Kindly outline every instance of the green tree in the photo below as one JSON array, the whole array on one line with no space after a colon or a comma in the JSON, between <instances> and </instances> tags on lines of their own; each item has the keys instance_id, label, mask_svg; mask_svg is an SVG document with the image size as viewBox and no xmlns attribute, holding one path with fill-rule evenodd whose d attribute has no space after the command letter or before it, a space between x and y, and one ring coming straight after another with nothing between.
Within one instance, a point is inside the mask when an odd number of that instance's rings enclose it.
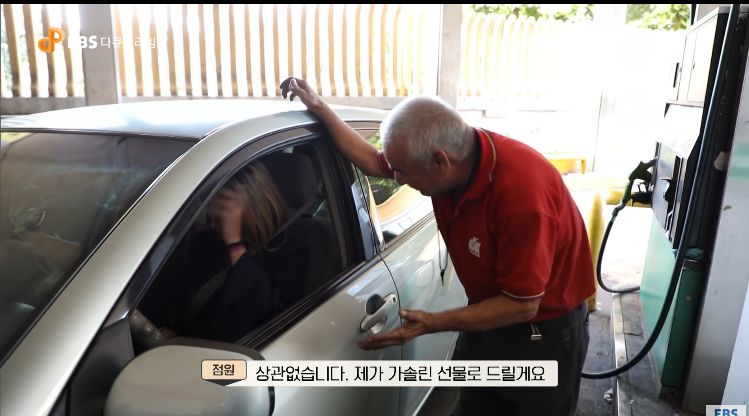
<instances>
[{"instance_id":1,"label":"green tree","mask_svg":"<svg viewBox=\"0 0 749 416\"><path fill-rule=\"evenodd\" d=\"M512 15L517 17L524 16L539 18L546 18L564 21L577 21L592 20L594 15L594 4L586 4L551 5L547 4L471 4L470 9L477 13ZM639 27L664 30L682 30L687 28L690 23L691 10L689 4L627 4L627 24Z\"/></svg>"},{"instance_id":2,"label":"green tree","mask_svg":"<svg viewBox=\"0 0 749 416\"><path fill-rule=\"evenodd\" d=\"M523 16L532 17L538 19L545 18L566 21L573 21L592 20L593 16L593 4L577 4L561 5L539 4L471 4L470 9L477 13L492 14L513 15L517 17Z\"/></svg>"},{"instance_id":3,"label":"green tree","mask_svg":"<svg viewBox=\"0 0 749 416\"><path fill-rule=\"evenodd\" d=\"M628 23L642 20L645 15L651 13L655 8L656 4L627 4L627 21Z\"/></svg>"},{"instance_id":4,"label":"green tree","mask_svg":"<svg viewBox=\"0 0 749 416\"><path fill-rule=\"evenodd\" d=\"M569 10L565 12L566 11L556 11L552 17L556 20L566 21L571 20L593 20L593 4L570 4Z\"/></svg>"},{"instance_id":5,"label":"green tree","mask_svg":"<svg viewBox=\"0 0 749 416\"><path fill-rule=\"evenodd\" d=\"M539 18L542 17L546 17L540 11L540 5L536 4L471 4L471 8L474 12L486 14L494 14L513 15L517 17L524 16Z\"/></svg>"},{"instance_id":6,"label":"green tree","mask_svg":"<svg viewBox=\"0 0 749 416\"><path fill-rule=\"evenodd\" d=\"M627 19L627 23L633 25L652 29L671 30L684 30L690 25L691 11L689 4L659 4L641 5L628 5Z\"/></svg>"}]
</instances>

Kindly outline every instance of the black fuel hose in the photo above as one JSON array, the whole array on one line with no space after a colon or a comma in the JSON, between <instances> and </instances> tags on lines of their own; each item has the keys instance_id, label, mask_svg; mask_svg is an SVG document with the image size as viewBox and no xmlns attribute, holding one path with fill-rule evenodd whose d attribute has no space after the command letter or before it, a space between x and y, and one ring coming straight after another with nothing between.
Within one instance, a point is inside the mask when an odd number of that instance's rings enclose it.
<instances>
[{"instance_id":1,"label":"black fuel hose","mask_svg":"<svg viewBox=\"0 0 749 416\"><path fill-rule=\"evenodd\" d=\"M638 179L642 180L646 182L651 182L652 176L648 171L655 163L657 159L653 159L647 162L640 162L636 168L630 173L628 182L619 204L613 209L611 218L607 226L602 239L596 263L596 275L597 281L600 287L610 293L628 293L638 291L641 287L637 286L621 289L616 289L610 288L603 282L601 270L601 266L606 244L610 234L611 230L619 212L626 207L626 204L636 196L632 194L631 190L634 185L634 181Z\"/></svg>"}]
</instances>

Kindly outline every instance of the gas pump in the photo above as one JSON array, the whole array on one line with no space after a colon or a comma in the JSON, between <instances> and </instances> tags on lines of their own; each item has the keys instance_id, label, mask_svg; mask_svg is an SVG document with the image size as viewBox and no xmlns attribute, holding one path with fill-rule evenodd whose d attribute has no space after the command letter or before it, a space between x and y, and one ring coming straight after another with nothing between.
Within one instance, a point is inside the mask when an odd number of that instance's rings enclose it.
<instances>
[{"instance_id":1,"label":"gas pump","mask_svg":"<svg viewBox=\"0 0 749 416\"><path fill-rule=\"evenodd\" d=\"M711 262L724 190L728 161L733 142L740 88L746 64L746 40L747 8L741 14L736 4L730 10L718 9L693 26L687 33L681 72L675 97L666 104L663 133L656 146L656 167L653 178L653 219L640 292L644 315L646 335L652 336L658 322L663 321L663 333L654 345L653 357L663 392L672 392L684 399L685 376L694 340L694 330L704 298L704 288L708 279L722 279L726 276L712 276L708 273ZM670 310L664 311L663 307L673 290L675 296ZM670 315L664 320L659 317L666 312ZM677 284L672 284L673 277L679 280Z\"/></svg>"},{"instance_id":2,"label":"gas pump","mask_svg":"<svg viewBox=\"0 0 749 416\"><path fill-rule=\"evenodd\" d=\"M635 365L651 349L662 394L673 393L687 410L704 413L706 404L721 404L721 397L697 397L717 380L700 379L695 351L699 351L700 336L694 328L706 328L706 285L726 279L734 279L745 295L749 271L742 279L710 273L728 166L733 144L742 83L746 86L745 74L749 42L747 28L749 7L736 4L729 7L720 7L697 22L686 32L683 53L676 64L671 93L665 105L663 129L655 146L655 158L647 163L643 162L633 171L622 201L615 210L604 237L605 242L616 215L632 197L631 190L634 178L646 182L645 188L635 195L644 201L651 200L653 215L640 292L646 341L642 350L628 360L617 361L614 371L582 375L589 378L603 378L618 375ZM622 293L637 289L616 291ZM599 277L601 253L598 263ZM647 170L653 167L652 176Z\"/></svg>"}]
</instances>

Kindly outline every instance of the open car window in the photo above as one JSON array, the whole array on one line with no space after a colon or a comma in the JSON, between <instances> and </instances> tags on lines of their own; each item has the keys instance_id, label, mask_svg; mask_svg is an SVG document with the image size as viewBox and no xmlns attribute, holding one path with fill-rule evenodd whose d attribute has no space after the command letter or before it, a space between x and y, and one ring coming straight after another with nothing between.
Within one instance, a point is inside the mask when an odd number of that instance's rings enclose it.
<instances>
[{"instance_id":1,"label":"open car window","mask_svg":"<svg viewBox=\"0 0 749 416\"><path fill-rule=\"evenodd\" d=\"M194 144L188 141L158 138L45 132L3 132L0 138L0 329L0 360L4 358L45 309L114 225L163 170Z\"/></svg>"},{"instance_id":2,"label":"open car window","mask_svg":"<svg viewBox=\"0 0 749 416\"><path fill-rule=\"evenodd\" d=\"M345 234L336 203L331 198L333 191L325 180L324 158L320 157L319 148L311 142L284 148L250 161L221 183L190 225L144 296L137 309L159 329L164 337L183 336L235 343L333 280L354 261L355 256L341 240ZM213 198L230 188L239 191L246 199L241 203L250 214L245 224L242 238L248 250L233 264L230 251L222 237L219 223L210 214ZM136 348L147 350L150 339L138 339L139 329L133 327ZM252 179L247 179L243 188L234 187L238 179L251 172ZM253 229L265 230L266 234L256 233ZM281 212L270 207L281 205Z\"/></svg>"}]
</instances>

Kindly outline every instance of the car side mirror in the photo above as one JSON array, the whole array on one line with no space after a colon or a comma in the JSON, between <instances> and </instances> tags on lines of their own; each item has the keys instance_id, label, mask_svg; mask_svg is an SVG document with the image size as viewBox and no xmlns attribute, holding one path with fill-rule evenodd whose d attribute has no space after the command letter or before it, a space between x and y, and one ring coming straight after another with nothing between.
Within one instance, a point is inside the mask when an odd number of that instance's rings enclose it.
<instances>
[{"instance_id":1,"label":"car side mirror","mask_svg":"<svg viewBox=\"0 0 749 416\"><path fill-rule=\"evenodd\" d=\"M188 340L190 345L165 345L147 351L131 360L117 377L107 397L104 412L105 416L184 415L271 415L274 407L274 391L272 387L253 387L249 386L233 387L220 385L202 378L201 365L204 360L262 360L261 356L255 351L232 344Z\"/></svg>"}]
</instances>

